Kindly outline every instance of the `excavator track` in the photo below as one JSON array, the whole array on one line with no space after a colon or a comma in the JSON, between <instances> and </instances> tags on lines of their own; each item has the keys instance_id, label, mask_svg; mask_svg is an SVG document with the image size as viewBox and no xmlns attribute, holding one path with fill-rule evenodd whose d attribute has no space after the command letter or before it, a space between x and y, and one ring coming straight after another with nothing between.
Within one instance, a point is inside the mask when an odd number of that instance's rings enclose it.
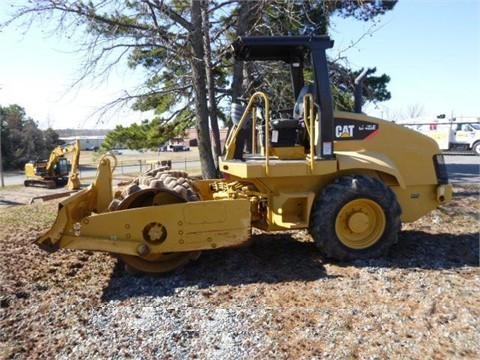
<instances>
[{"instance_id":1,"label":"excavator track","mask_svg":"<svg viewBox=\"0 0 480 360\"><path fill-rule=\"evenodd\" d=\"M28 179L24 181L24 186L27 187L36 187L36 186L50 189L54 189L58 186L55 180L37 179Z\"/></svg>"},{"instance_id":2,"label":"excavator track","mask_svg":"<svg viewBox=\"0 0 480 360\"><path fill-rule=\"evenodd\" d=\"M198 196L190 185L186 173L180 172L167 172L169 171L139 178L123 191L124 199L119 202L115 199L109 207L114 211L151 206L160 206L198 200ZM201 253L200 251L191 251L189 252L183 252L151 254L145 254L144 256L122 255L117 255L120 260L125 264L125 270L130 273L155 273L159 274L172 271L199 257ZM139 186L145 186L147 183L149 187L143 189Z\"/></svg>"}]
</instances>

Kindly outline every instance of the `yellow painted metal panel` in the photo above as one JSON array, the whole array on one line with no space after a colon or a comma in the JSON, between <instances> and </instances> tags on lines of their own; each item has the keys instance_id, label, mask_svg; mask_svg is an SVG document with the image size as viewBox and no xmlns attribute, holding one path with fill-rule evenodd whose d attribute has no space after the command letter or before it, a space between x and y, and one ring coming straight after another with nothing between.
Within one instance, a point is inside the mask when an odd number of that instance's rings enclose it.
<instances>
[{"instance_id":1,"label":"yellow painted metal panel","mask_svg":"<svg viewBox=\"0 0 480 360\"><path fill-rule=\"evenodd\" d=\"M315 175L324 175L334 173L337 171L337 160L317 160L313 162L313 169L311 169L310 161L308 159L298 160L269 160L268 174L267 176L266 159L250 160L244 161L237 160L229 161L220 160L220 167L221 171L240 178L246 178L277 177L293 177Z\"/></svg>"},{"instance_id":2,"label":"yellow painted metal panel","mask_svg":"<svg viewBox=\"0 0 480 360\"><path fill-rule=\"evenodd\" d=\"M196 206L188 206L184 208L183 213L183 217L188 224L208 224L223 223L227 221L227 207L224 202L219 203L211 202L201 202L196 204Z\"/></svg>"},{"instance_id":3,"label":"yellow painted metal panel","mask_svg":"<svg viewBox=\"0 0 480 360\"><path fill-rule=\"evenodd\" d=\"M109 251L124 254L137 255L137 245L146 244L152 253L161 253L179 251L189 251L234 246L240 245L248 240L250 236L250 202L244 198L237 200L219 200L194 202L137 208L92 215L85 218L78 223L70 224L66 227L64 235L60 243L60 247ZM166 237L160 236L163 230Z\"/></svg>"},{"instance_id":4,"label":"yellow painted metal panel","mask_svg":"<svg viewBox=\"0 0 480 360\"><path fill-rule=\"evenodd\" d=\"M397 180L402 188L405 188L406 184L402 175L399 171L395 163L387 156L383 154L370 152L371 151L357 152L343 152L336 152L339 168L339 170L361 169L377 171L383 172L394 176Z\"/></svg>"},{"instance_id":5,"label":"yellow painted metal panel","mask_svg":"<svg viewBox=\"0 0 480 360\"><path fill-rule=\"evenodd\" d=\"M308 227L311 207L315 196L315 192L305 192L301 193L296 192L292 193L282 193L272 199L272 205L271 209L272 213L272 224L285 228L291 229Z\"/></svg>"},{"instance_id":6,"label":"yellow painted metal panel","mask_svg":"<svg viewBox=\"0 0 480 360\"><path fill-rule=\"evenodd\" d=\"M437 185L421 185L417 186L408 186L407 188L403 189L397 186L392 186L392 188L402 209L402 215L401 217L403 222L413 222L438 207L439 203L437 196Z\"/></svg>"},{"instance_id":7,"label":"yellow painted metal panel","mask_svg":"<svg viewBox=\"0 0 480 360\"><path fill-rule=\"evenodd\" d=\"M435 141L419 133L394 123L360 114L337 112L334 117L345 119L353 119L372 122L378 124L378 132L375 136L360 140L336 141L335 146L336 154L357 153L361 157L363 153L371 157L376 157L380 160L388 159L387 163L393 164L402 177L404 182L404 186L436 184L437 182L433 159L434 155L440 153L438 146Z\"/></svg>"}]
</instances>

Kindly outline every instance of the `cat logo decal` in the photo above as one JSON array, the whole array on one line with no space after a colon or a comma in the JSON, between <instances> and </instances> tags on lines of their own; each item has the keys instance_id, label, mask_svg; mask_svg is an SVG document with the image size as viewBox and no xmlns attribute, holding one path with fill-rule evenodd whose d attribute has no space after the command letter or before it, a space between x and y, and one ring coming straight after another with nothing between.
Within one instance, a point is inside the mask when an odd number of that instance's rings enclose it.
<instances>
[{"instance_id":1,"label":"cat logo decal","mask_svg":"<svg viewBox=\"0 0 480 360\"><path fill-rule=\"evenodd\" d=\"M378 134L379 128L379 124L371 122L358 120L337 118L335 120L334 132L334 136L335 140L339 141L352 140L361 140L373 138L374 136Z\"/></svg>"}]
</instances>

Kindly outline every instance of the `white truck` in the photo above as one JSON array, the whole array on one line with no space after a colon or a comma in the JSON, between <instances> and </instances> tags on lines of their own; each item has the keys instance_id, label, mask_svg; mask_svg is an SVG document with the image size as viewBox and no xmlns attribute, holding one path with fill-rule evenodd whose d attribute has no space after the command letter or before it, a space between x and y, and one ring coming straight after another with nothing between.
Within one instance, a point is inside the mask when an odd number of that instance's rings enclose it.
<instances>
[{"instance_id":1,"label":"white truck","mask_svg":"<svg viewBox=\"0 0 480 360\"><path fill-rule=\"evenodd\" d=\"M186 144L184 139L180 137L170 139L165 145L160 146L160 151L173 152L185 151L189 151L190 149Z\"/></svg>"},{"instance_id":2,"label":"white truck","mask_svg":"<svg viewBox=\"0 0 480 360\"><path fill-rule=\"evenodd\" d=\"M423 117L399 121L398 123L421 133L434 139L442 150L447 151L451 150L472 151L480 156L480 118L476 117L459 117L446 120L438 117L428 118Z\"/></svg>"}]
</instances>

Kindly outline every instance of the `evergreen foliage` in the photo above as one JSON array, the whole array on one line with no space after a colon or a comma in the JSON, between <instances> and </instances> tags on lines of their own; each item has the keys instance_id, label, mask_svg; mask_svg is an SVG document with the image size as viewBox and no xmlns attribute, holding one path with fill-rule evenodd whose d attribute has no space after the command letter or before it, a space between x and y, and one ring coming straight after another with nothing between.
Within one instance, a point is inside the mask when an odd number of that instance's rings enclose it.
<instances>
[{"instance_id":1,"label":"evergreen foliage","mask_svg":"<svg viewBox=\"0 0 480 360\"><path fill-rule=\"evenodd\" d=\"M57 133L50 128L44 131L40 130L36 122L31 118L27 116L24 108L18 105L11 105L4 107L0 106L1 144L2 157L4 170L23 169L24 165L30 160L47 159L51 151L61 142Z\"/></svg>"}]
</instances>

